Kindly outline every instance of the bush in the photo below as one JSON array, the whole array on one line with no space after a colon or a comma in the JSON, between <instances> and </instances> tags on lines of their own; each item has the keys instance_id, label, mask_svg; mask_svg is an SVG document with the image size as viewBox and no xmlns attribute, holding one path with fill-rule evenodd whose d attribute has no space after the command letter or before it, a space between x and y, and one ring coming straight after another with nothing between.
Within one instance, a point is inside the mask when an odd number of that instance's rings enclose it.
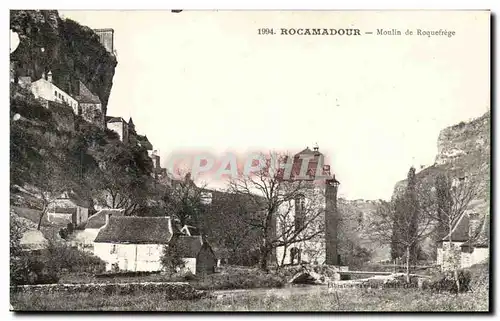
<instances>
[{"instance_id":1,"label":"bush","mask_svg":"<svg viewBox=\"0 0 500 321\"><path fill-rule=\"evenodd\" d=\"M454 271L446 271L436 276L430 281L429 286L430 289L435 292L444 292L457 293L457 287L455 278ZM460 288L460 292L466 292L470 290L471 273L467 270L458 270L458 277Z\"/></svg>"},{"instance_id":2,"label":"bush","mask_svg":"<svg viewBox=\"0 0 500 321\"><path fill-rule=\"evenodd\" d=\"M58 282L59 278L59 273L48 265L39 257L34 257L24 254L18 257L11 258L11 284L14 285L49 284Z\"/></svg>"},{"instance_id":3,"label":"bush","mask_svg":"<svg viewBox=\"0 0 500 321\"><path fill-rule=\"evenodd\" d=\"M232 268L228 268L223 272L204 276L199 282L192 285L200 289L209 289L213 290L218 289L234 289L257 288L277 288L282 287L285 283L285 279L277 275L263 272L258 269L240 268Z\"/></svg>"},{"instance_id":4,"label":"bush","mask_svg":"<svg viewBox=\"0 0 500 321\"><path fill-rule=\"evenodd\" d=\"M85 271L90 272L102 272L105 268L105 262L93 255L67 245L59 244L52 244L48 247L46 259L48 265L56 271L63 271L81 272Z\"/></svg>"},{"instance_id":5,"label":"bush","mask_svg":"<svg viewBox=\"0 0 500 321\"><path fill-rule=\"evenodd\" d=\"M198 280L198 277L195 275L190 271L188 271L184 276L184 280L187 281L193 281Z\"/></svg>"},{"instance_id":6,"label":"bush","mask_svg":"<svg viewBox=\"0 0 500 321\"><path fill-rule=\"evenodd\" d=\"M482 263L471 266L469 270L471 275L470 289L475 292L488 292L489 288L490 279L489 274L489 263Z\"/></svg>"}]
</instances>

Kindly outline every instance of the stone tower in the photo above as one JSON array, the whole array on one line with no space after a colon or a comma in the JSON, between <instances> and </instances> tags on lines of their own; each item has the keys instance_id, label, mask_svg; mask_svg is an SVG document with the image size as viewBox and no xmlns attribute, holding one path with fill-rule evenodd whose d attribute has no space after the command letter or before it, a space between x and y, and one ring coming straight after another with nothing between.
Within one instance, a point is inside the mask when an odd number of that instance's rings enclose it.
<instances>
[{"instance_id":1,"label":"stone tower","mask_svg":"<svg viewBox=\"0 0 500 321\"><path fill-rule=\"evenodd\" d=\"M336 180L334 175L332 179L326 179L325 194L326 203L325 206L325 228L326 264L331 265L340 265L337 247L338 247L337 231L338 227L338 220L339 222L337 207L337 197L338 187L340 183Z\"/></svg>"},{"instance_id":2,"label":"stone tower","mask_svg":"<svg viewBox=\"0 0 500 321\"><path fill-rule=\"evenodd\" d=\"M105 48L108 52L114 55L115 54L114 49L115 51L114 44L114 30L110 28L106 28L102 29L94 29L94 31L99 37L101 43Z\"/></svg>"}]
</instances>

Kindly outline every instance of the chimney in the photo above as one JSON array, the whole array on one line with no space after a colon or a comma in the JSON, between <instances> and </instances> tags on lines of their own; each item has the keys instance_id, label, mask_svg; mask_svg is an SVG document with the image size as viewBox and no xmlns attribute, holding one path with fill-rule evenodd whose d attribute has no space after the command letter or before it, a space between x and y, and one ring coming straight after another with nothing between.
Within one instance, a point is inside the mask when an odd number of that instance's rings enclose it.
<instances>
[{"instance_id":1,"label":"chimney","mask_svg":"<svg viewBox=\"0 0 500 321\"><path fill-rule=\"evenodd\" d=\"M50 70L47 75L47 80L52 83L53 81L52 77L52 73Z\"/></svg>"},{"instance_id":2,"label":"chimney","mask_svg":"<svg viewBox=\"0 0 500 321\"><path fill-rule=\"evenodd\" d=\"M109 224L110 218L112 215L112 213L108 213L107 215L106 213L106 219L105 226L107 226Z\"/></svg>"}]
</instances>

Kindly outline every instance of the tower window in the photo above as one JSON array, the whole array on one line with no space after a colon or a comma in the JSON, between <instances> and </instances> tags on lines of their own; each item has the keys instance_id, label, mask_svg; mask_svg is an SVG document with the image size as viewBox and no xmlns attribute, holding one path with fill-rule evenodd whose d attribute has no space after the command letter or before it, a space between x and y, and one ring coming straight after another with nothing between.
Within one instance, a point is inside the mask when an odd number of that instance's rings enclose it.
<instances>
[{"instance_id":1,"label":"tower window","mask_svg":"<svg viewBox=\"0 0 500 321\"><path fill-rule=\"evenodd\" d=\"M305 196L303 195L298 195L295 199L295 206L294 225L296 230L300 230L303 229L304 225L305 209Z\"/></svg>"}]
</instances>

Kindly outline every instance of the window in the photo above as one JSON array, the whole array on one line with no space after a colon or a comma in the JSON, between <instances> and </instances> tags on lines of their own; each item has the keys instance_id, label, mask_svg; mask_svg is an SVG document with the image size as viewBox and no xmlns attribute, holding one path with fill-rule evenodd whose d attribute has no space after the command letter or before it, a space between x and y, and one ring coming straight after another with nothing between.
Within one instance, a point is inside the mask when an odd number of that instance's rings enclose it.
<instances>
[{"instance_id":1,"label":"window","mask_svg":"<svg viewBox=\"0 0 500 321\"><path fill-rule=\"evenodd\" d=\"M117 249L115 244L113 244L111 249L110 254L116 254L117 253Z\"/></svg>"},{"instance_id":2,"label":"window","mask_svg":"<svg viewBox=\"0 0 500 321\"><path fill-rule=\"evenodd\" d=\"M295 247L294 247L290 249L290 264L294 265L295 264L300 264L301 262L301 249L299 249Z\"/></svg>"},{"instance_id":3,"label":"window","mask_svg":"<svg viewBox=\"0 0 500 321\"><path fill-rule=\"evenodd\" d=\"M294 214L295 228L296 230L300 230L303 229L304 225L305 209L305 196L303 195L298 195L295 199L295 216Z\"/></svg>"},{"instance_id":4,"label":"window","mask_svg":"<svg viewBox=\"0 0 500 321\"><path fill-rule=\"evenodd\" d=\"M57 98L57 91L54 91L54 94Z\"/></svg>"},{"instance_id":5,"label":"window","mask_svg":"<svg viewBox=\"0 0 500 321\"><path fill-rule=\"evenodd\" d=\"M150 256L154 253L152 253L153 248L151 247L152 246L148 247L148 250L147 255Z\"/></svg>"}]
</instances>

